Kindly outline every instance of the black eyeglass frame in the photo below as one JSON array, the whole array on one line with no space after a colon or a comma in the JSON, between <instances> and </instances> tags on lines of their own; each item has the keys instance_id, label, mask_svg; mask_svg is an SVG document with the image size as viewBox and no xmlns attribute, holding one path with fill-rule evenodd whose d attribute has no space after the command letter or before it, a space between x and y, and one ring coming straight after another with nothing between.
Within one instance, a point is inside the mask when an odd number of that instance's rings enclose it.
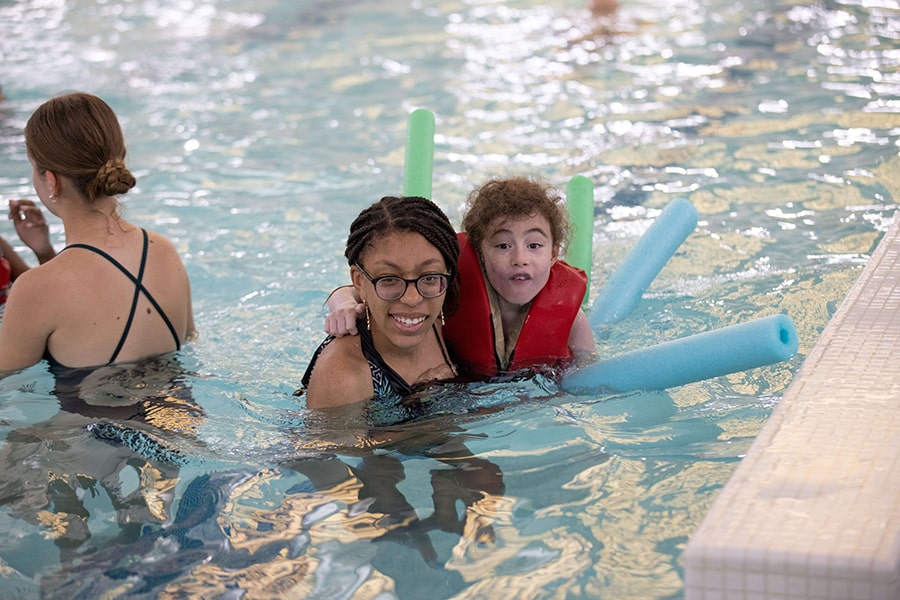
<instances>
[{"instance_id":1,"label":"black eyeglass frame","mask_svg":"<svg viewBox=\"0 0 900 600\"><path fill-rule=\"evenodd\" d=\"M449 287L450 275L445 273L427 273L416 278L412 279L407 279L394 275L386 275L373 278L357 261L354 265L373 285L376 294L381 299L388 302L399 300L406 294L409 284L414 284L419 295L426 299L433 299L444 295ZM395 297L385 297L379 292L378 283L387 279L403 281L404 285L402 292ZM419 285L422 280L435 277L441 278L443 281L442 289L439 293L432 295L427 295L420 289Z\"/></svg>"}]
</instances>

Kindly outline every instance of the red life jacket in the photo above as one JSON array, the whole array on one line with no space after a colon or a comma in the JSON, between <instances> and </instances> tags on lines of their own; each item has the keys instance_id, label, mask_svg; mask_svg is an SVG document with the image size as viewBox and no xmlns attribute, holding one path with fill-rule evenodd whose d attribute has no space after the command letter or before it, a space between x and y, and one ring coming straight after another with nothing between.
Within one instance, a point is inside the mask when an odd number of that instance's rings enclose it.
<instances>
[{"instance_id":1,"label":"red life jacket","mask_svg":"<svg viewBox=\"0 0 900 600\"><path fill-rule=\"evenodd\" d=\"M509 371L540 365L552 365L574 358L567 344L571 329L585 295L587 278L584 272L560 260L552 265L548 282L532 301L510 360ZM458 235L460 246L459 267L461 295L458 310L446 320L443 334L453 357L465 373L491 376L501 372L500 361L496 354L495 336L485 279L478 256L463 232Z\"/></svg>"},{"instance_id":2,"label":"red life jacket","mask_svg":"<svg viewBox=\"0 0 900 600\"><path fill-rule=\"evenodd\" d=\"M6 257L0 256L0 305L3 305L6 301L11 280L11 267Z\"/></svg>"}]
</instances>

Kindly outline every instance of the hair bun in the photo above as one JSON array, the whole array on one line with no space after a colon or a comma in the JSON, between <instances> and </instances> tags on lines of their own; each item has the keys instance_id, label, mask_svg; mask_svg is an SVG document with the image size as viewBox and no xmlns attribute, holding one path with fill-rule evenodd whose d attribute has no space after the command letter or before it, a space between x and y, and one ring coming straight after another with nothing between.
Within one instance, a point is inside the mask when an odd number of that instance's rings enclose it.
<instances>
[{"instance_id":1,"label":"hair bun","mask_svg":"<svg viewBox=\"0 0 900 600\"><path fill-rule=\"evenodd\" d=\"M119 158L115 158L107 161L98 171L91 187L94 196L102 195L107 196L114 196L125 193L133 187L136 183L136 179L127 168L123 160Z\"/></svg>"}]
</instances>

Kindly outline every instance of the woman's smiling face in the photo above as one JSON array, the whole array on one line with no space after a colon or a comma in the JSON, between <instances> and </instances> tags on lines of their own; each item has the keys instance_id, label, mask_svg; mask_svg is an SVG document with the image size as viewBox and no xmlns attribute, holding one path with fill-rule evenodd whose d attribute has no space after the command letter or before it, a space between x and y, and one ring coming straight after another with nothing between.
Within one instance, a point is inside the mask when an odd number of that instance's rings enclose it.
<instances>
[{"instance_id":1,"label":"woman's smiling face","mask_svg":"<svg viewBox=\"0 0 900 600\"><path fill-rule=\"evenodd\" d=\"M376 294L374 285L359 268L353 266L351 270L352 280L361 297L368 305L370 328L379 351L385 352L391 345L396 352L413 352L430 332L435 321L441 313L445 296L441 295L434 298L423 298L414 284L410 283L401 297L392 301L385 301ZM396 231L378 238L362 253L358 265L373 279L389 275L411 280L430 274L448 274L447 268L440 251L420 234L406 231Z\"/></svg>"}]
</instances>

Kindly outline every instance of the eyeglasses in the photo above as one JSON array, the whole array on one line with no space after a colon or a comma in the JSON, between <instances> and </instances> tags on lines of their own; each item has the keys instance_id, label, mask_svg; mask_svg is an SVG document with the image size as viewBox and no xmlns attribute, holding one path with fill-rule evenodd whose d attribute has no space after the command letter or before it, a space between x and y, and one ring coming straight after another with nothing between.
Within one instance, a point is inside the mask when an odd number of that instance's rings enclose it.
<instances>
[{"instance_id":1,"label":"eyeglasses","mask_svg":"<svg viewBox=\"0 0 900 600\"><path fill-rule=\"evenodd\" d=\"M446 292L450 275L438 273L426 274L414 279L406 279L392 275L381 276L373 278L358 263L354 264L366 278L372 283L379 298L385 301L396 301L404 296L409 284L414 284L419 294L424 298L429 299L439 297Z\"/></svg>"}]
</instances>

